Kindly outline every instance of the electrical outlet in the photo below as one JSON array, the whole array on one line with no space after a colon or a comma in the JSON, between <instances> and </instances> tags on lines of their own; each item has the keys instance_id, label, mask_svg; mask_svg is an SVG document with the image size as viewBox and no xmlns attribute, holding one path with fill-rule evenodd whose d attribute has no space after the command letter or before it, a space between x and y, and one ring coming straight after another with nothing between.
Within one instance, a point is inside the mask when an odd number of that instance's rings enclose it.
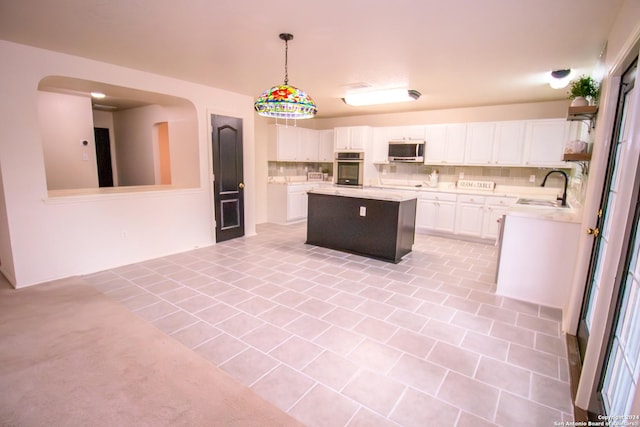
<instances>
[{"instance_id":1,"label":"electrical outlet","mask_svg":"<svg viewBox=\"0 0 640 427\"><path fill-rule=\"evenodd\" d=\"M536 177L536 175L532 174L531 174L529 178L529 182L534 183L535 183Z\"/></svg>"},{"instance_id":2,"label":"electrical outlet","mask_svg":"<svg viewBox=\"0 0 640 427\"><path fill-rule=\"evenodd\" d=\"M461 180L465 179L464 178L464 172L460 172L459 175L458 179Z\"/></svg>"},{"instance_id":3,"label":"electrical outlet","mask_svg":"<svg viewBox=\"0 0 640 427\"><path fill-rule=\"evenodd\" d=\"M360 213L359 211L360 216L364 217L365 215L366 217L366 206L360 206Z\"/></svg>"}]
</instances>

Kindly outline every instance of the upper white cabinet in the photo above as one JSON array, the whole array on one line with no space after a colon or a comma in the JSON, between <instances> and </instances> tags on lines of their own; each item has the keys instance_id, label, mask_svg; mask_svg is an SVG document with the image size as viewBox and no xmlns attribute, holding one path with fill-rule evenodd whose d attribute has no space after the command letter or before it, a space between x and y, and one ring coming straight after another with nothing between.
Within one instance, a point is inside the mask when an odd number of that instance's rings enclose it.
<instances>
[{"instance_id":1,"label":"upper white cabinet","mask_svg":"<svg viewBox=\"0 0 640 427\"><path fill-rule=\"evenodd\" d=\"M372 128L368 126L357 126L353 127L336 127L334 130L334 139L335 143L334 147L336 151L341 150L364 150L367 142L371 141L372 135Z\"/></svg>"},{"instance_id":2,"label":"upper white cabinet","mask_svg":"<svg viewBox=\"0 0 640 427\"><path fill-rule=\"evenodd\" d=\"M390 130L392 128L386 127L377 127L373 129L373 138L372 159L373 163L388 163L388 146Z\"/></svg>"},{"instance_id":3,"label":"upper white cabinet","mask_svg":"<svg viewBox=\"0 0 640 427\"><path fill-rule=\"evenodd\" d=\"M425 140L425 126L396 126L394 127L389 127L385 128L387 132L387 137L389 141L406 140Z\"/></svg>"},{"instance_id":4,"label":"upper white cabinet","mask_svg":"<svg viewBox=\"0 0 640 427\"><path fill-rule=\"evenodd\" d=\"M493 156L493 152L495 129L495 123L488 122L486 123L471 123L467 125L467 133L465 151L465 163L469 164L488 165L494 163Z\"/></svg>"},{"instance_id":5,"label":"upper white cabinet","mask_svg":"<svg viewBox=\"0 0 640 427\"><path fill-rule=\"evenodd\" d=\"M425 127L425 164L463 164L464 160L467 128L467 124L447 124L445 125L429 125Z\"/></svg>"},{"instance_id":6,"label":"upper white cabinet","mask_svg":"<svg viewBox=\"0 0 640 427\"><path fill-rule=\"evenodd\" d=\"M524 149L525 122L521 121L510 121L506 122L497 122L496 124L494 141L492 158L494 163L501 165L522 165L523 161Z\"/></svg>"},{"instance_id":7,"label":"upper white cabinet","mask_svg":"<svg viewBox=\"0 0 640 427\"><path fill-rule=\"evenodd\" d=\"M327 130L319 131L312 129L292 126L272 125L269 129L267 155L269 161L321 162L333 162L333 149L334 143L333 134L333 130Z\"/></svg>"},{"instance_id":8,"label":"upper white cabinet","mask_svg":"<svg viewBox=\"0 0 640 427\"><path fill-rule=\"evenodd\" d=\"M298 139L299 133L297 127L291 127L276 125L272 125L269 130L268 141L268 160L277 161L296 161L298 154Z\"/></svg>"},{"instance_id":9,"label":"upper white cabinet","mask_svg":"<svg viewBox=\"0 0 640 427\"><path fill-rule=\"evenodd\" d=\"M535 166L546 166L561 165L563 156L565 142L567 141L569 134L569 129L568 122L563 119L552 119L548 120L534 120L527 122L526 126L525 145L525 164Z\"/></svg>"},{"instance_id":10,"label":"upper white cabinet","mask_svg":"<svg viewBox=\"0 0 640 427\"><path fill-rule=\"evenodd\" d=\"M308 162L314 162L318 161L319 151L319 136L318 131L312 129L302 128L298 128L297 161Z\"/></svg>"},{"instance_id":11,"label":"upper white cabinet","mask_svg":"<svg viewBox=\"0 0 640 427\"><path fill-rule=\"evenodd\" d=\"M333 162L334 158L334 132L332 128L328 130L324 130L318 131L318 135L319 139L318 144L319 144L318 157L319 162Z\"/></svg>"},{"instance_id":12,"label":"upper white cabinet","mask_svg":"<svg viewBox=\"0 0 640 427\"><path fill-rule=\"evenodd\" d=\"M470 123L467 127L467 136L465 154L465 164L484 165L515 166L522 165L523 161L524 147L525 121L513 121L511 122L504 122Z\"/></svg>"}]
</instances>

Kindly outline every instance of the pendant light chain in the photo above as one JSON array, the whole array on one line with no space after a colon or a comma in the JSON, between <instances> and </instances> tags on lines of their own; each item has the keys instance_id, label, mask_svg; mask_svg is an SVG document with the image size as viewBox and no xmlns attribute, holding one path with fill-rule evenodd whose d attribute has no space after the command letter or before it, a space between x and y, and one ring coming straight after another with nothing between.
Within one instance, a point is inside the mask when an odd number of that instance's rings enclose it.
<instances>
[{"instance_id":1,"label":"pendant light chain","mask_svg":"<svg viewBox=\"0 0 640 427\"><path fill-rule=\"evenodd\" d=\"M285 37L285 74L284 85L288 85L288 38Z\"/></svg>"}]
</instances>

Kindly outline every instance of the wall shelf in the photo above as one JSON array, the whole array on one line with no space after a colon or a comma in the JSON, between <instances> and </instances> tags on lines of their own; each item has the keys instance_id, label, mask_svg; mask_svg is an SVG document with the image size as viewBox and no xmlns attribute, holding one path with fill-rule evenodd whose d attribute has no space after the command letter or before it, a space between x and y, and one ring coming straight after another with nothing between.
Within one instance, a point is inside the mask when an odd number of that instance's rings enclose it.
<instances>
[{"instance_id":1,"label":"wall shelf","mask_svg":"<svg viewBox=\"0 0 640 427\"><path fill-rule=\"evenodd\" d=\"M597 113L598 106L570 106L568 109L567 121L578 121L587 122L589 126L589 131L595 128L595 121Z\"/></svg>"},{"instance_id":2,"label":"wall shelf","mask_svg":"<svg viewBox=\"0 0 640 427\"><path fill-rule=\"evenodd\" d=\"M563 156L563 160L566 161L590 161L591 159L591 154L589 153L572 153L570 154L564 154Z\"/></svg>"}]
</instances>

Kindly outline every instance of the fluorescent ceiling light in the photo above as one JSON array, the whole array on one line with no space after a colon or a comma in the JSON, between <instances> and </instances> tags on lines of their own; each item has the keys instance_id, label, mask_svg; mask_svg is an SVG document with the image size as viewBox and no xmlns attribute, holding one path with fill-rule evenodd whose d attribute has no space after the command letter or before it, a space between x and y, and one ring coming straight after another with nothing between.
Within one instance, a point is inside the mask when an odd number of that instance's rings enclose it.
<instances>
[{"instance_id":1,"label":"fluorescent ceiling light","mask_svg":"<svg viewBox=\"0 0 640 427\"><path fill-rule=\"evenodd\" d=\"M550 87L554 89L561 89L567 86L575 74L573 70L569 69L562 69L558 70L555 70L550 73L550 77L549 82Z\"/></svg>"},{"instance_id":2,"label":"fluorescent ceiling light","mask_svg":"<svg viewBox=\"0 0 640 427\"><path fill-rule=\"evenodd\" d=\"M91 96L96 99L101 99L105 98L106 95L104 93L98 92L91 92Z\"/></svg>"},{"instance_id":3,"label":"fluorescent ceiling light","mask_svg":"<svg viewBox=\"0 0 640 427\"><path fill-rule=\"evenodd\" d=\"M384 89L380 90L363 92L357 92L348 94L342 99L347 105L357 106L372 105L411 101L416 101L421 95L418 91L414 90L400 89Z\"/></svg>"}]
</instances>

